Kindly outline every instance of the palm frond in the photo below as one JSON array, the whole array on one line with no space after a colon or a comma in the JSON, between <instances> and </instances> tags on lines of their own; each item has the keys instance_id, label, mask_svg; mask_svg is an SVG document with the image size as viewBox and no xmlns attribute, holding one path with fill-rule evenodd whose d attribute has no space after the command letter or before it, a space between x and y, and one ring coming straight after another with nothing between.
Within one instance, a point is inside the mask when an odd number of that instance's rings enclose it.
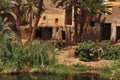
<instances>
[{"instance_id":1,"label":"palm frond","mask_svg":"<svg viewBox=\"0 0 120 80\"><path fill-rule=\"evenodd\" d=\"M106 9L107 11L107 6L108 5L104 4L104 0L80 0L82 1L78 3L79 7L83 10L88 13L96 14L97 13L101 13L99 14L107 12Z\"/></svg>"},{"instance_id":2,"label":"palm frond","mask_svg":"<svg viewBox=\"0 0 120 80\"><path fill-rule=\"evenodd\" d=\"M9 26L11 24L8 22L8 18L7 17L3 18L0 17L0 39L2 39L2 37L5 37L9 39L10 38L15 39L16 38L15 34Z\"/></svg>"}]
</instances>

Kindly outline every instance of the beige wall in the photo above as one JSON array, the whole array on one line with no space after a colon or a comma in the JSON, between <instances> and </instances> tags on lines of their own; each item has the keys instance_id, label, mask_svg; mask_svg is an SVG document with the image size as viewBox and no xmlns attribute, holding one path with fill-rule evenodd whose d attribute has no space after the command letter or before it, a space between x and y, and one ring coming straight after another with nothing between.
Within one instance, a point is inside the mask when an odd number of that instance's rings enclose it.
<instances>
[{"instance_id":1,"label":"beige wall","mask_svg":"<svg viewBox=\"0 0 120 80\"><path fill-rule=\"evenodd\" d=\"M51 25L49 26L58 25L64 25L65 23L65 10L57 9L48 9L50 10L46 10L42 15L40 21L39 26L43 26L41 25L46 26L44 25L48 26ZM46 17L45 21L44 18L44 17ZM57 23L56 20L56 19L58 19Z\"/></svg>"},{"instance_id":2,"label":"beige wall","mask_svg":"<svg viewBox=\"0 0 120 80\"><path fill-rule=\"evenodd\" d=\"M61 9L55 7L55 6L52 2L51 0L44 0L44 9L45 9L41 17L39 24L39 26L49 26L60 25L62 25L60 26L65 25L65 10L61 8ZM57 18L58 20L58 21L56 24L55 21ZM46 18L44 21L44 16Z\"/></svg>"}]
</instances>

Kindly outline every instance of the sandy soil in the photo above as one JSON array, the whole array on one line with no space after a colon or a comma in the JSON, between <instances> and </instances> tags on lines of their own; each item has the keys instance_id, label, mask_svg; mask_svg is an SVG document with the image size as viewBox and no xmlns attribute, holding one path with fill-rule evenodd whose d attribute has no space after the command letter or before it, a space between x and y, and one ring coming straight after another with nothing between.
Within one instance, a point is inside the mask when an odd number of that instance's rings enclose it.
<instances>
[{"instance_id":1,"label":"sandy soil","mask_svg":"<svg viewBox=\"0 0 120 80\"><path fill-rule=\"evenodd\" d=\"M58 64L64 64L68 66L70 66L76 64L82 64L87 66L88 68L97 69L107 66L110 66L114 64L114 62L109 60L104 60L92 61L88 62L82 61L79 60L79 58L75 58L74 53L75 55L75 48L77 47L73 46L71 47L69 47L69 48L65 50L61 50L58 54Z\"/></svg>"}]
</instances>

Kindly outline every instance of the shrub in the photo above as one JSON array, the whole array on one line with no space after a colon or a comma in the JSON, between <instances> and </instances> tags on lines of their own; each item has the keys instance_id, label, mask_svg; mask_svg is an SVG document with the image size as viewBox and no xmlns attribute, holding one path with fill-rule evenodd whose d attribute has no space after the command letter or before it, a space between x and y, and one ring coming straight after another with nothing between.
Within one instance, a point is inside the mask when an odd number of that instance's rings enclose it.
<instances>
[{"instance_id":1,"label":"shrub","mask_svg":"<svg viewBox=\"0 0 120 80\"><path fill-rule=\"evenodd\" d=\"M107 43L102 45L103 50L100 54L101 58L103 59L110 60L114 60L119 59L120 50L120 46L116 46L114 47L110 44L112 43Z\"/></svg>"},{"instance_id":2,"label":"shrub","mask_svg":"<svg viewBox=\"0 0 120 80\"><path fill-rule=\"evenodd\" d=\"M14 68L16 68L18 66L17 63L18 55L20 55L23 51L23 49L21 45L14 45L11 41L11 40L4 38L2 40L1 38L0 47L0 59L3 64L4 68L8 67L11 68L9 67Z\"/></svg>"},{"instance_id":3,"label":"shrub","mask_svg":"<svg viewBox=\"0 0 120 80\"><path fill-rule=\"evenodd\" d=\"M52 64L55 62L55 49L54 45L52 45L45 43L34 43L30 46L29 50L26 46L23 46L23 45L19 43L15 43L8 39L4 40L3 39L0 43L0 61L3 63L1 64L0 65L4 66L2 67L5 68L11 68L18 69L22 69L28 67L26 68L35 67L39 67L43 65L47 65ZM50 55L51 57L51 58L49 57Z\"/></svg>"},{"instance_id":4,"label":"shrub","mask_svg":"<svg viewBox=\"0 0 120 80\"><path fill-rule=\"evenodd\" d=\"M94 55L96 54L98 50L98 46L93 42L91 41L86 42L80 43L78 48L76 49L78 53L79 57L79 59L84 61L88 61L92 60Z\"/></svg>"},{"instance_id":5,"label":"shrub","mask_svg":"<svg viewBox=\"0 0 120 80\"><path fill-rule=\"evenodd\" d=\"M81 43L80 43L78 48L76 50L80 59L80 60L87 61L93 60L96 56L94 56L98 54L98 47L94 42L90 41L87 42ZM105 43L107 44L102 44L102 49L103 49L99 54L99 56L102 58L100 59L111 60L115 60L120 58L120 46L112 46L112 44L110 43Z\"/></svg>"},{"instance_id":6,"label":"shrub","mask_svg":"<svg viewBox=\"0 0 120 80\"><path fill-rule=\"evenodd\" d=\"M30 60L31 63L30 64L34 66L37 65L45 65L54 64L55 62L55 46L49 43L44 42L38 43L39 42L34 42L30 47L29 52L28 50L28 55L31 57Z\"/></svg>"}]
</instances>

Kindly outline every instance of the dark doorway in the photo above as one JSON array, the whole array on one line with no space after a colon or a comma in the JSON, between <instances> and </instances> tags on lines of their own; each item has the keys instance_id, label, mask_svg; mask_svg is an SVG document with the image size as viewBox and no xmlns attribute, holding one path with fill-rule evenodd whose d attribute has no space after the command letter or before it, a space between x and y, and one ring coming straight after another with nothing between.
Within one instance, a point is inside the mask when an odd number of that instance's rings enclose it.
<instances>
[{"instance_id":1,"label":"dark doorway","mask_svg":"<svg viewBox=\"0 0 120 80\"><path fill-rule=\"evenodd\" d=\"M65 40L65 31L62 31L62 39Z\"/></svg>"},{"instance_id":2,"label":"dark doorway","mask_svg":"<svg viewBox=\"0 0 120 80\"><path fill-rule=\"evenodd\" d=\"M42 28L38 28L35 35L35 39L41 39L42 37Z\"/></svg>"},{"instance_id":3,"label":"dark doorway","mask_svg":"<svg viewBox=\"0 0 120 80\"><path fill-rule=\"evenodd\" d=\"M43 40L50 40L52 37L52 27L42 27L38 29L37 29L36 33L35 38Z\"/></svg>"},{"instance_id":4,"label":"dark doorway","mask_svg":"<svg viewBox=\"0 0 120 80\"><path fill-rule=\"evenodd\" d=\"M111 24L109 23L103 23L101 27L101 40L110 40L111 30Z\"/></svg>"},{"instance_id":5,"label":"dark doorway","mask_svg":"<svg viewBox=\"0 0 120 80\"><path fill-rule=\"evenodd\" d=\"M45 27L44 29L45 35L43 32L44 36L43 34L44 38L42 39L46 40L50 40L52 37L52 27Z\"/></svg>"},{"instance_id":6,"label":"dark doorway","mask_svg":"<svg viewBox=\"0 0 120 80\"><path fill-rule=\"evenodd\" d=\"M116 34L117 40L120 40L120 26L117 26L117 33Z\"/></svg>"}]
</instances>

